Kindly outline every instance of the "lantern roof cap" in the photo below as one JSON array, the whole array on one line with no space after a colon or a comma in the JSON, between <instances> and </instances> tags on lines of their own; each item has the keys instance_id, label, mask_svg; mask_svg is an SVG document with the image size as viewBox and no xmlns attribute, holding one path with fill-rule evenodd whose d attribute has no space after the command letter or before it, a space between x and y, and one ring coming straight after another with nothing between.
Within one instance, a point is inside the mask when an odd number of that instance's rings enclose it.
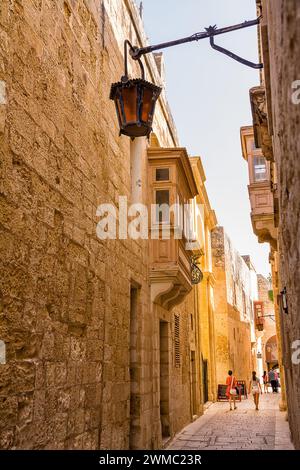
<instances>
[{"instance_id":1,"label":"lantern roof cap","mask_svg":"<svg viewBox=\"0 0 300 470\"><path fill-rule=\"evenodd\" d=\"M159 96L160 92L161 94L162 88L156 85L141 78L137 79L129 79L126 81L122 81L115 83L112 84L110 94L110 100L114 100L118 88L128 88L134 85L138 85L139 84L145 87L146 88L150 89L157 93Z\"/></svg>"}]
</instances>

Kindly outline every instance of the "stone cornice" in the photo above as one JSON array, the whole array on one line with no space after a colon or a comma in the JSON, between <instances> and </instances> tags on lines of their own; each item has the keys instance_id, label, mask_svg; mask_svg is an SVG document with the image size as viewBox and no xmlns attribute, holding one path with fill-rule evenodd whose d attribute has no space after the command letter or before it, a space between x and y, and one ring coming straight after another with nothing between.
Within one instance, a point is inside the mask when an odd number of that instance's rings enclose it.
<instances>
[{"instance_id":1,"label":"stone cornice","mask_svg":"<svg viewBox=\"0 0 300 470\"><path fill-rule=\"evenodd\" d=\"M263 243L268 242L274 250L277 250L278 230L274 224L274 214L261 214L255 215L251 213L251 219L254 232L258 238L259 243Z\"/></svg>"},{"instance_id":2,"label":"stone cornice","mask_svg":"<svg viewBox=\"0 0 300 470\"><path fill-rule=\"evenodd\" d=\"M181 303L187 295L192 289L192 285L190 280L179 266L176 266L168 269L154 270L150 272L151 297L151 301L160 305L164 308L168 310Z\"/></svg>"},{"instance_id":3,"label":"stone cornice","mask_svg":"<svg viewBox=\"0 0 300 470\"><path fill-rule=\"evenodd\" d=\"M261 86L250 89L250 99L252 112L254 133L255 143L257 148L261 148L264 155L266 159L270 161L274 161L273 148L272 139L269 133L268 115L267 108L266 95L265 88Z\"/></svg>"}]
</instances>

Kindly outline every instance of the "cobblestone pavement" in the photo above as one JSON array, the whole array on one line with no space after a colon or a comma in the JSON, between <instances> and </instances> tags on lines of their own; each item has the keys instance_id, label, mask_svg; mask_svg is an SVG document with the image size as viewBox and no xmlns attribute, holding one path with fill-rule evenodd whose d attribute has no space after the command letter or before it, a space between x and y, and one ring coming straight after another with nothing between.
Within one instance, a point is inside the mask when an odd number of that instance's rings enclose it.
<instances>
[{"instance_id":1,"label":"cobblestone pavement","mask_svg":"<svg viewBox=\"0 0 300 470\"><path fill-rule=\"evenodd\" d=\"M281 450L292 450L294 449L290 439L290 435L288 423L286 420L286 412L279 412L279 406L280 394L265 394L260 397L260 410L256 412L252 397L237 403L238 410L233 411L229 411L229 403L220 402L212 404L203 415L191 424L184 428L182 432L177 435L168 447L171 450Z\"/></svg>"}]
</instances>

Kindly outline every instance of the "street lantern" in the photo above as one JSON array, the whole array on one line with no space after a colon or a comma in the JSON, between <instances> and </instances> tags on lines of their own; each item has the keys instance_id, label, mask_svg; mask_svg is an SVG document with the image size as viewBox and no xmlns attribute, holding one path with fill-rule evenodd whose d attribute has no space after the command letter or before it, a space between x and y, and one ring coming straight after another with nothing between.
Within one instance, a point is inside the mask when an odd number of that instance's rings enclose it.
<instances>
[{"instance_id":1,"label":"street lantern","mask_svg":"<svg viewBox=\"0 0 300 470\"><path fill-rule=\"evenodd\" d=\"M131 137L132 138L145 136L149 136L152 130L152 125L156 102L161 92L161 88L153 84L142 79L127 80L113 84L111 90L110 99L114 100L120 128L120 133Z\"/></svg>"},{"instance_id":2,"label":"street lantern","mask_svg":"<svg viewBox=\"0 0 300 470\"><path fill-rule=\"evenodd\" d=\"M152 131L152 125L156 102L161 92L161 88L145 80L144 69L140 60L138 60L141 68L142 78L134 79L129 79L128 75L127 60L127 44L133 49L129 41L125 41L125 74L118 83L114 83L111 88L110 99L114 100L120 128L120 133L128 136L133 139L137 137L149 136Z\"/></svg>"},{"instance_id":3,"label":"street lantern","mask_svg":"<svg viewBox=\"0 0 300 470\"><path fill-rule=\"evenodd\" d=\"M115 103L120 130L120 134L126 135L132 138L145 136L149 137L152 130L153 117L157 100L161 92L161 88L145 80L145 74L143 65L141 61L141 57L154 51L171 47L190 42L197 41L202 39L209 38L211 47L214 49L247 66L256 69L261 69L264 64L256 64L245 59L222 47L215 44L214 37L223 34L257 25L260 23L260 17L254 20L241 23L236 25L218 29L216 25L205 28L204 32L197 33L188 37L152 46L142 47L133 47L129 41L125 39L124 49L125 74L118 83L114 83L111 88L110 97ZM134 79L129 79L128 73L127 56L127 48L130 47L130 54L131 58L139 63L142 73L142 78Z\"/></svg>"}]
</instances>

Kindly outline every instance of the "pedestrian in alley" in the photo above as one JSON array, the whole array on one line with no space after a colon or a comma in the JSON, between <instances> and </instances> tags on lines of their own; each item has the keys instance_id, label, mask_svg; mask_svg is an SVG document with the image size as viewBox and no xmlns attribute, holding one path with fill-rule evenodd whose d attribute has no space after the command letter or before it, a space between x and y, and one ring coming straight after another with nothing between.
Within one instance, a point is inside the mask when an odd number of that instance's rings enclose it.
<instances>
[{"instance_id":1,"label":"pedestrian in alley","mask_svg":"<svg viewBox=\"0 0 300 470\"><path fill-rule=\"evenodd\" d=\"M252 380L250 381L249 388L249 394L252 393L254 401L256 408L256 410L259 410L259 398L260 392L262 395L262 391L259 378L256 376L256 372L254 370L252 373Z\"/></svg>"},{"instance_id":2,"label":"pedestrian in alley","mask_svg":"<svg viewBox=\"0 0 300 470\"><path fill-rule=\"evenodd\" d=\"M236 378L233 375L233 373L230 369L228 372L228 376L226 380L227 389L226 390L226 395L229 400L230 410L231 412L232 408L232 400L233 402L234 410L237 409L235 401L237 396L237 392L236 388L237 384Z\"/></svg>"},{"instance_id":3,"label":"pedestrian in alley","mask_svg":"<svg viewBox=\"0 0 300 470\"><path fill-rule=\"evenodd\" d=\"M263 381L264 391L264 393L268 393L269 392L268 389L269 378L267 373L265 370L264 373L262 377Z\"/></svg>"},{"instance_id":4,"label":"pedestrian in alley","mask_svg":"<svg viewBox=\"0 0 300 470\"><path fill-rule=\"evenodd\" d=\"M272 388L272 392L275 393L277 393L277 383L276 376L274 370L271 369L269 372L269 380L271 384Z\"/></svg>"},{"instance_id":5,"label":"pedestrian in alley","mask_svg":"<svg viewBox=\"0 0 300 470\"><path fill-rule=\"evenodd\" d=\"M276 393L278 393L279 381L279 376L277 370L274 370L275 376L276 385L275 389Z\"/></svg>"}]
</instances>

